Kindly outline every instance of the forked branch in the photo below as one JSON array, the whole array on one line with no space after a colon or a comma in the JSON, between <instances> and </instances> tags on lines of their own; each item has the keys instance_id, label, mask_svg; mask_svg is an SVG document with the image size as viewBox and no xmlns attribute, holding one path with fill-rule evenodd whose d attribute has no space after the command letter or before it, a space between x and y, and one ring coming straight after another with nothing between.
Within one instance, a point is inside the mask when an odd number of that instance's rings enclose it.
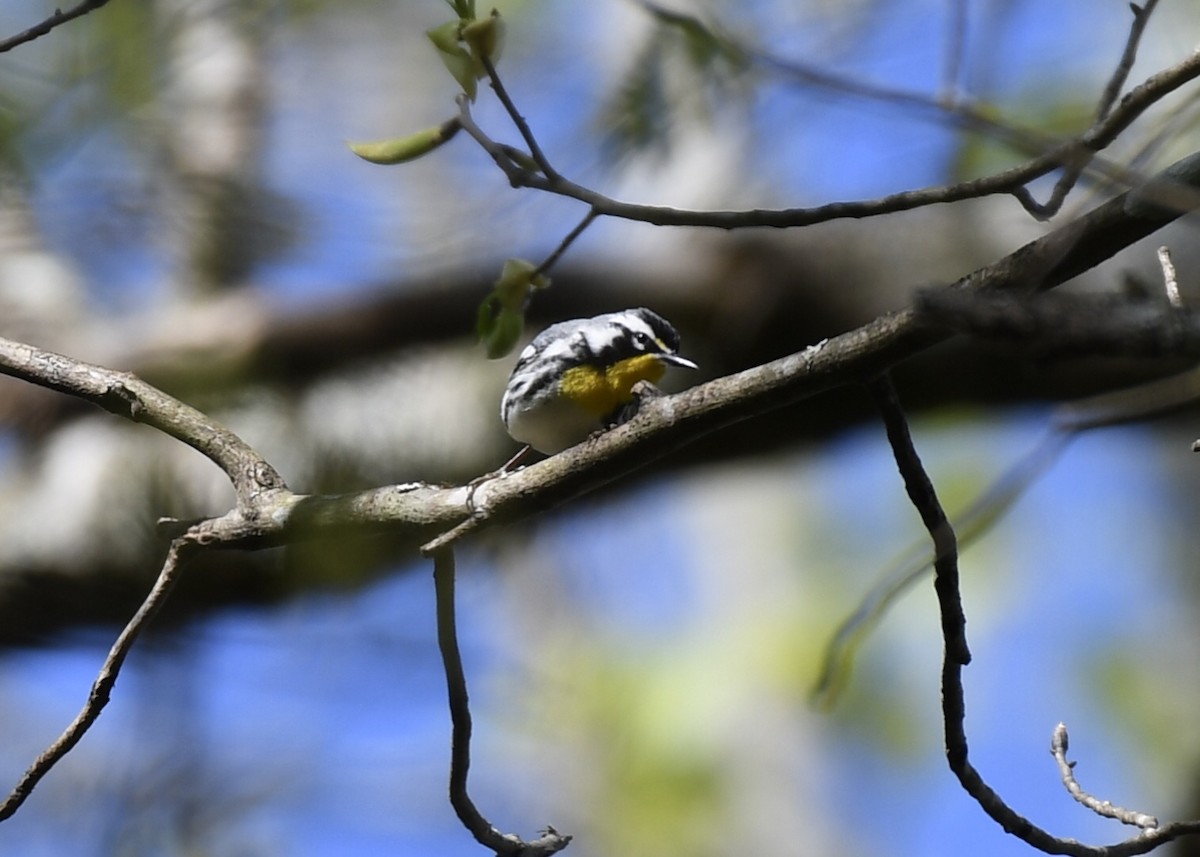
<instances>
[{"instance_id":1,"label":"forked branch","mask_svg":"<svg viewBox=\"0 0 1200 857\"><path fill-rule=\"evenodd\" d=\"M1200 834L1200 821L1177 823L1159 829L1147 822L1151 817L1136 813L1143 835L1108 846L1091 846L1072 839L1055 837L1016 812L986 782L970 762L965 727L965 697L961 673L969 658L965 636L965 616L962 604L954 536L931 481L914 446L906 418L889 377L881 374L868 385L886 428L893 454L909 495L935 545L935 588L941 620L944 649L942 673L942 709L947 762L965 790L1001 828L1044 853L1071 855L1075 857L1121 857L1145 853L1184 834ZM1061 752L1054 750L1061 766L1066 763L1065 731L1060 737ZM1137 824L1131 813L1120 820ZM1097 805L1104 803L1088 796Z\"/></svg>"}]
</instances>

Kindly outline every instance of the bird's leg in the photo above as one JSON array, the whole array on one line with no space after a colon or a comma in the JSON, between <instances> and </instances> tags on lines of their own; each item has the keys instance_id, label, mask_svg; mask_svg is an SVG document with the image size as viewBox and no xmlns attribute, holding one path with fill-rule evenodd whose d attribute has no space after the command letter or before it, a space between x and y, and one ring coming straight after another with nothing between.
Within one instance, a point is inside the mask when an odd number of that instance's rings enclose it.
<instances>
[{"instance_id":1,"label":"bird's leg","mask_svg":"<svg viewBox=\"0 0 1200 857\"><path fill-rule=\"evenodd\" d=\"M615 427L631 420L637 413L643 401L663 396L662 391L651 382L643 380L634 385L631 391L632 397L630 401L622 405L606 420L605 430Z\"/></svg>"}]
</instances>

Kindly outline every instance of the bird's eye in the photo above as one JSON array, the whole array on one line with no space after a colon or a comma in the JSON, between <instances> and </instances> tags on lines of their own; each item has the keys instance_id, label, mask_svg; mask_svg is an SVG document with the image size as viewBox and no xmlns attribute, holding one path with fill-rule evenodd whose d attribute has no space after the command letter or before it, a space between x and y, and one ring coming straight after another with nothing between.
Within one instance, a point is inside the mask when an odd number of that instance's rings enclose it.
<instances>
[{"instance_id":1,"label":"bird's eye","mask_svg":"<svg viewBox=\"0 0 1200 857\"><path fill-rule=\"evenodd\" d=\"M635 343L639 349L644 350L648 348L650 341L649 336L644 333L639 331L634 333L633 338Z\"/></svg>"}]
</instances>

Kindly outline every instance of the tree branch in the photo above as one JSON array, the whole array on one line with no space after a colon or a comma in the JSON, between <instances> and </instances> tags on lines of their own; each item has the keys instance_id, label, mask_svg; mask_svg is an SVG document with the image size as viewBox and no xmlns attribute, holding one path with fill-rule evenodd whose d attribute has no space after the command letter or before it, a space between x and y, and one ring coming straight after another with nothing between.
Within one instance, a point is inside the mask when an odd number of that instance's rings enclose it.
<instances>
[{"instance_id":1,"label":"tree branch","mask_svg":"<svg viewBox=\"0 0 1200 857\"><path fill-rule=\"evenodd\" d=\"M1050 854L1066 854L1075 857L1117 857L1145 853L1180 835L1200 832L1200 821L1176 824L1156 830L1144 824L1142 836L1109 846L1090 846L1072 839L1058 838L1034 824L1011 808L984 780L970 762L965 725L965 697L961 672L970 659L965 640L965 620L960 591L954 535L928 476L913 445L905 417L890 381L885 375L871 382L870 387L885 424L889 441L910 498L920 515L935 545L935 587L941 619L944 648L942 675L942 706L947 762L967 793L1006 831L1033 847Z\"/></svg>"},{"instance_id":2,"label":"tree branch","mask_svg":"<svg viewBox=\"0 0 1200 857\"><path fill-rule=\"evenodd\" d=\"M1148 833L1157 829L1159 825L1157 818L1147 814L1113 805L1110 801L1098 799L1082 789L1075 777L1074 772L1075 763L1068 760L1066 756L1068 750L1069 738L1066 725L1060 722L1053 731L1050 750L1058 765L1063 783L1070 795L1078 802L1099 815L1119 821L1124 824L1137 827Z\"/></svg>"},{"instance_id":3,"label":"tree branch","mask_svg":"<svg viewBox=\"0 0 1200 857\"><path fill-rule=\"evenodd\" d=\"M1133 19L1124 49L1117 66L1101 94L1094 121L1088 133L1096 131L1107 119L1119 93L1136 59L1137 49L1149 19L1159 0L1146 0L1145 5L1140 7L1130 2ZM1069 193L1094 157L1097 149L1082 147L1078 154L1078 159L1074 162L1066 164L1046 203L1038 204L1026 188L1022 188L1015 194L1024 207L1036 218L1044 220L1054 216L1061 208Z\"/></svg>"},{"instance_id":4,"label":"tree branch","mask_svg":"<svg viewBox=\"0 0 1200 857\"><path fill-rule=\"evenodd\" d=\"M1018 344L1038 359L1096 356L1151 358L1174 357L1200 357L1200 312L1174 308L1168 300L1073 294L1046 294L1030 299L1007 293L970 293L941 289L918 293L915 303L916 312L930 324L983 339Z\"/></svg>"},{"instance_id":5,"label":"tree branch","mask_svg":"<svg viewBox=\"0 0 1200 857\"><path fill-rule=\"evenodd\" d=\"M223 516L194 523L174 545L157 585L110 655L113 676L97 678L97 698L48 753L52 763L71 748L96 717L133 638L166 596L185 546L253 549L312 538L382 531L422 542L451 531L436 542L440 556L463 532L536 514L617 479L713 430L880 372L949 336L949 332L929 326L914 309L888 314L860 328L787 357L694 387L678 395L649 398L631 421L530 467L471 486L449 487L410 483L339 496L303 496L292 493L269 463L241 439L206 416L127 373L117 372L0 338L0 372L92 402L132 421L149 425L201 451L225 471L238 491L238 506ZM1200 155L1192 155L1163 173L1146 187L1123 195L954 284L957 289L1024 293L1052 288L1178 217L1186 205L1196 205L1194 186L1200 179ZM968 657L960 619L950 608L949 582L941 586L949 655L944 679L948 729L962 716L961 684L957 672ZM965 735L947 743L957 771L973 796L990 794L965 761ZM951 561L953 542L937 521L929 518L938 530L939 563ZM1193 829L1178 825L1162 829L1158 837L1176 836ZM995 810L1006 829L1017 822ZM915 499L932 496L930 487L917 492ZM45 773L36 764L32 781ZM1094 849L1065 853L1098 854Z\"/></svg>"},{"instance_id":6,"label":"tree branch","mask_svg":"<svg viewBox=\"0 0 1200 857\"><path fill-rule=\"evenodd\" d=\"M81 739L98 718L110 699L111 693L126 658L140 634L163 605L175 584L182 566L198 545L196 540L186 536L172 541L157 579L140 607L113 644L92 687L87 700L80 712L63 732L35 761L20 779L6 799L0 805L0 822L10 817L18 810L40 781Z\"/></svg>"},{"instance_id":7,"label":"tree branch","mask_svg":"<svg viewBox=\"0 0 1200 857\"><path fill-rule=\"evenodd\" d=\"M0 372L86 401L133 422L146 424L194 448L218 465L230 479L244 511L252 509L258 496L265 492L287 488L282 477L260 454L233 433L208 416L153 387L134 375L87 363L0 337Z\"/></svg>"},{"instance_id":8,"label":"tree branch","mask_svg":"<svg viewBox=\"0 0 1200 857\"><path fill-rule=\"evenodd\" d=\"M960 667L969 664L971 657L966 637L966 620L959 593L957 537L941 505L932 482L924 469L912 440L907 421L890 377L885 373L872 380L868 385L883 420L888 438L908 495L933 541L935 586L941 608L942 632L945 643L945 659ZM948 746L947 752L950 756L957 750ZM965 740L961 751L965 758Z\"/></svg>"},{"instance_id":9,"label":"tree branch","mask_svg":"<svg viewBox=\"0 0 1200 857\"><path fill-rule=\"evenodd\" d=\"M110 0L84 0L67 11L57 10L51 15L31 28L0 41L0 53L6 52L25 43L31 42L49 33L60 26L106 5Z\"/></svg>"},{"instance_id":10,"label":"tree branch","mask_svg":"<svg viewBox=\"0 0 1200 857\"><path fill-rule=\"evenodd\" d=\"M451 804L461 822L480 844L500 855L520 855L524 857L539 857L561 851L570 843L572 836L559 834L549 825L538 840L527 842L515 835L502 833L479 812L468 792L467 784L470 761L470 744L472 724L466 680L457 639L455 597L455 561L452 548L445 548L433 553L438 643L446 677L452 728L449 794Z\"/></svg>"},{"instance_id":11,"label":"tree branch","mask_svg":"<svg viewBox=\"0 0 1200 857\"><path fill-rule=\"evenodd\" d=\"M474 517L467 530L526 517L574 498L636 470L711 431L880 372L951 336L950 331L934 326L915 309L887 314L857 329L771 362L702 384L681 393L648 400L635 419L557 456L476 486L474 490L412 483L335 496L304 496L289 492L274 468L239 438L203 415L132 376L0 339L0 371L95 403L129 419L149 424L201 451L223 468L238 489L241 508L196 526L206 543L229 548L254 548L328 534L385 530L421 544ZM1144 187L1122 195L954 284L952 291L1025 293L1053 288L1177 218L1186 207L1200 204L1195 188L1200 182L1200 153L1180 161Z\"/></svg>"},{"instance_id":12,"label":"tree branch","mask_svg":"<svg viewBox=\"0 0 1200 857\"><path fill-rule=\"evenodd\" d=\"M1128 169L1096 160L1095 153L1107 147L1151 105L1200 75L1200 52L1194 52L1184 60L1152 76L1130 92L1104 117L1079 137L1047 145L1046 150L1025 163L993 175L956 184L906 191L872 200L830 203L811 208L705 211L621 202L555 174L545 175L518 165L472 121L466 99L459 98L460 117L466 130L497 163L513 187L526 187L583 201L599 215L629 219L654 225L705 227L728 229L759 227L784 228L806 226L842 218L864 218L1003 193L1014 194L1025 208L1037 207L1025 185L1061 167L1077 166L1082 157L1092 170L1126 186L1137 183L1138 177ZM996 123L984 116L961 106L956 108L968 123ZM1140 35L1138 20L1147 14L1144 10L1136 17L1129 44L1135 45ZM925 96L899 93L928 107L931 100ZM521 117L515 105L505 105L511 116ZM935 101L931 104L941 110L946 108ZM896 98L896 93L884 93L887 98Z\"/></svg>"}]
</instances>

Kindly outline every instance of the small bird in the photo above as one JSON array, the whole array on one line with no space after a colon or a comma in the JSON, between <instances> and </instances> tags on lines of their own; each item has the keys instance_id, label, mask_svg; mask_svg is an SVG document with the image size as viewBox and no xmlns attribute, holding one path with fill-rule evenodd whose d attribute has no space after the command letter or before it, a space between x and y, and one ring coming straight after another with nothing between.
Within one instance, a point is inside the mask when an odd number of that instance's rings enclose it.
<instances>
[{"instance_id":1,"label":"small bird","mask_svg":"<svg viewBox=\"0 0 1200 857\"><path fill-rule=\"evenodd\" d=\"M585 319L570 320L551 325L535 337L520 355L507 384L501 403L501 416L512 438L542 452L551 455L585 440L594 432L620 422L635 398L633 387L643 380L652 384L661 378L669 365L697 369L696 363L677 355L681 339L670 323L647 308L635 308Z\"/></svg>"}]
</instances>

